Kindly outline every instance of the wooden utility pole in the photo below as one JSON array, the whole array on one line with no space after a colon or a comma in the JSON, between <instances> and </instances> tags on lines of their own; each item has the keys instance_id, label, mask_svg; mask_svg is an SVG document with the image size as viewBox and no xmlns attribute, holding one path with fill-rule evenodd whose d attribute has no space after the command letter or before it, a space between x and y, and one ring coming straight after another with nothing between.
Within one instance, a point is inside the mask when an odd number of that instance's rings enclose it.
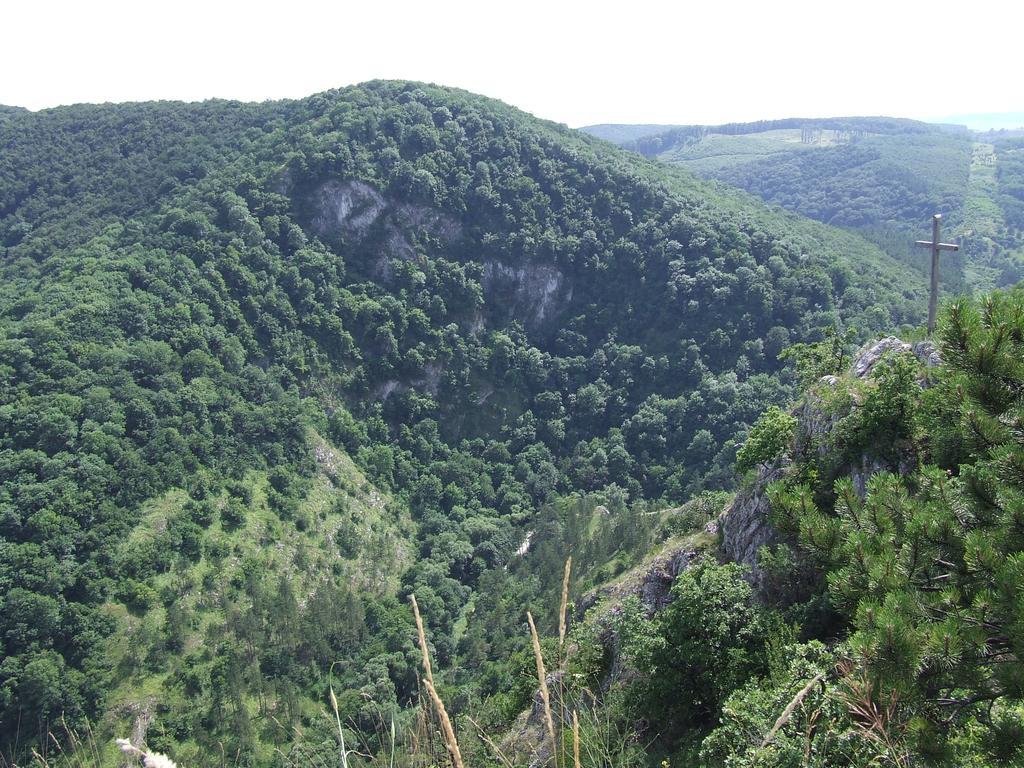
<instances>
[{"instance_id":1,"label":"wooden utility pole","mask_svg":"<svg viewBox=\"0 0 1024 768\"><path fill-rule=\"evenodd\" d=\"M931 247L931 267L930 290L928 318L928 335L932 336L936 327L939 269L939 254L941 250L958 251L959 245L940 242L940 224L942 215L937 213L932 218L932 239L928 241L920 240L916 241L917 245Z\"/></svg>"}]
</instances>

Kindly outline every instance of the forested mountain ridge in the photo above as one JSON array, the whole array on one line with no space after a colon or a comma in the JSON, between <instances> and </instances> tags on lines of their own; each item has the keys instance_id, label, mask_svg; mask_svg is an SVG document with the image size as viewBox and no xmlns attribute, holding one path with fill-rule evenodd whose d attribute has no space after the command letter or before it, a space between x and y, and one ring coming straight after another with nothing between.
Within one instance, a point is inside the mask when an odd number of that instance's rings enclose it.
<instances>
[{"instance_id":1,"label":"forested mountain ridge","mask_svg":"<svg viewBox=\"0 0 1024 768\"><path fill-rule=\"evenodd\" d=\"M328 669L344 655L336 679L344 716L360 719L416 699L416 663L403 594L414 590L430 625L438 660L478 698L507 694L522 608L546 593L543 578L506 576L527 531L546 525L547 557L572 539L558 498L574 492L599 494L612 518L584 527L604 548L580 559L581 578L595 579L619 549L610 532L645 501L681 502L703 489L730 486L737 443L767 404L786 402L793 388L776 355L790 343L820 339L824 328L855 326L864 334L920 319L925 298L913 273L861 239L760 205L751 199L466 92L413 83L375 82L299 100L255 105L224 102L82 106L9 114L0 123L0 625L0 747L10 755L65 718L78 726L89 716L148 724L148 739L196 762L222 749L263 765L304 726L314 733ZM504 597L473 608L479 592Z\"/></svg>"},{"instance_id":2,"label":"forested mountain ridge","mask_svg":"<svg viewBox=\"0 0 1024 768\"><path fill-rule=\"evenodd\" d=\"M985 290L1014 283L1024 275L1024 241L1018 219L1021 179L1014 157L1021 142L1010 133L969 131L966 127L880 117L855 117L820 119L799 118L712 126L676 126L660 130L639 126L597 126L583 129L645 155L689 168L703 177L715 178L748 191L769 202L860 233L903 262L925 270L927 262L912 244L936 211L944 214L946 236L962 241L963 257L949 260L944 272L952 293L961 290Z\"/></svg>"}]
</instances>

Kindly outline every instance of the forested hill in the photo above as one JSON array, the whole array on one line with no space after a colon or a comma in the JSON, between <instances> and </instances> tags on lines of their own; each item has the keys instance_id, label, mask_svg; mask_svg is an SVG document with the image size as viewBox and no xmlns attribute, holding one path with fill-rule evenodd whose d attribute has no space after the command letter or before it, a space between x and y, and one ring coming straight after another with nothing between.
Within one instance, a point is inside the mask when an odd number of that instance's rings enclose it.
<instances>
[{"instance_id":1,"label":"forested hill","mask_svg":"<svg viewBox=\"0 0 1024 768\"><path fill-rule=\"evenodd\" d=\"M926 270L926 258L911 244L927 227L932 213L943 212L947 237L962 241L964 258L951 259L944 269L952 293L1010 285L1024 277L1024 237L1021 233L1019 212L1024 196L1017 158L1022 142L1010 132L973 132L964 127L881 117L843 118L777 120L709 126L595 126L582 129L631 150L687 168L704 177L718 179L811 218L857 231L903 262Z\"/></svg>"},{"instance_id":2,"label":"forested hill","mask_svg":"<svg viewBox=\"0 0 1024 768\"><path fill-rule=\"evenodd\" d=\"M581 129L586 133L628 148L632 148L632 143L647 137L664 134L678 127L666 124L600 124L587 126Z\"/></svg>"},{"instance_id":3,"label":"forested hill","mask_svg":"<svg viewBox=\"0 0 1024 768\"><path fill-rule=\"evenodd\" d=\"M729 487L737 442L764 407L789 398L793 380L776 357L786 346L851 326L863 335L920 319L924 303L922 280L859 237L767 208L752 199L479 96L417 83L375 82L298 100L255 105L221 101L65 107L37 112L3 111L0 135L0 751L24 750L58 723L149 724L149 740L189 756L242 753L264 763L304 725L312 727L332 661L345 717L407 704L416 698L416 664L403 595L414 589L434 637L438 667L460 669L481 697L500 690L524 606L547 587L537 578L520 583L514 600L471 613L475 591L502 579L525 535L556 500L574 492L604 494L612 511L646 500L683 501L701 489ZM548 519L548 542L561 541L558 515Z\"/></svg>"},{"instance_id":4,"label":"forested hill","mask_svg":"<svg viewBox=\"0 0 1024 768\"><path fill-rule=\"evenodd\" d=\"M4 105L0 105L0 122L6 121L15 115L26 112L23 108L15 107L11 107Z\"/></svg>"}]
</instances>

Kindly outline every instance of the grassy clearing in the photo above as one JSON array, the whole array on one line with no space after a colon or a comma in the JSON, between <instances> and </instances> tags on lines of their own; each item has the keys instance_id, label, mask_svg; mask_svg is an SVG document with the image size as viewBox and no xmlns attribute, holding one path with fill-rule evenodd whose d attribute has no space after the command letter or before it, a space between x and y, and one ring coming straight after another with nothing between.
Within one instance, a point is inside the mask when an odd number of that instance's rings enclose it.
<instances>
[{"instance_id":1,"label":"grassy clearing","mask_svg":"<svg viewBox=\"0 0 1024 768\"><path fill-rule=\"evenodd\" d=\"M311 432L309 438L318 467L292 520L281 518L268 501L268 472L248 472L242 481L249 498L241 524L229 525L224 517L230 500L226 489L212 500L216 511L204 534L204 548L197 560L175 557L171 567L148 580L145 587L152 591L153 603L145 607L112 600L104 609L119 626L109 641L106 654L116 679L109 696L111 713L98 729L101 734L126 734L152 713L157 703L174 697L167 687L174 670L157 666L146 651L166 628L171 608L187 617L181 656L203 647L225 622L225 593L253 567L289 579L302 606L322 582L346 583L360 592L378 594L395 593L399 577L412 561L414 526L406 507L372 484L346 454ZM191 498L183 489L173 489L143 505L138 524L122 545L126 557L145 557L176 518L184 515ZM105 745L99 752L103 765L115 765L120 758L116 748ZM180 755L198 754L199 745L184 743L178 746ZM299 703L314 716L321 706L311 699ZM260 704L254 699L248 702L254 718ZM269 762L273 754L256 756Z\"/></svg>"}]
</instances>

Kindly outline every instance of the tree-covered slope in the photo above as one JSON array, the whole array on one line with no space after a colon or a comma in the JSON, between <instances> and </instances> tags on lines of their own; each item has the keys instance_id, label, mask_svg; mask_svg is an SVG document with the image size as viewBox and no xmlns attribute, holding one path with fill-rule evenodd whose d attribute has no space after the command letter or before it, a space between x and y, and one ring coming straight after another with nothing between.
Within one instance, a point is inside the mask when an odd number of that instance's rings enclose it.
<instances>
[{"instance_id":1,"label":"tree-covered slope","mask_svg":"<svg viewBox=\"0 0 1024 768\"><path fill-rule=\"evenodd\" d=\"M90 716L150 723L152 739L195 757L229 748L262 763L314 717L331 661L339 661L346 717L416 698L416 665L401 593L415 590L435 638L438 665L475 669L499 652L487 633L519 619L508 614L480 627L466 614L476 592L500 577L542 508L574 490L630 499L677 499L730 484L736 443L766 405L787 400L792 388L775 355L791 342L817 339L826 327L852 325L866 332L918 320L925 300L914 274L860 238L767 208L751 199L472 94L413 83L376 82L299 100L255 105L224 102L81 106L12 114L0 124L0 464L0 749L22 750L63 716L73 725Z\"/></svg>"}]
</instances>

